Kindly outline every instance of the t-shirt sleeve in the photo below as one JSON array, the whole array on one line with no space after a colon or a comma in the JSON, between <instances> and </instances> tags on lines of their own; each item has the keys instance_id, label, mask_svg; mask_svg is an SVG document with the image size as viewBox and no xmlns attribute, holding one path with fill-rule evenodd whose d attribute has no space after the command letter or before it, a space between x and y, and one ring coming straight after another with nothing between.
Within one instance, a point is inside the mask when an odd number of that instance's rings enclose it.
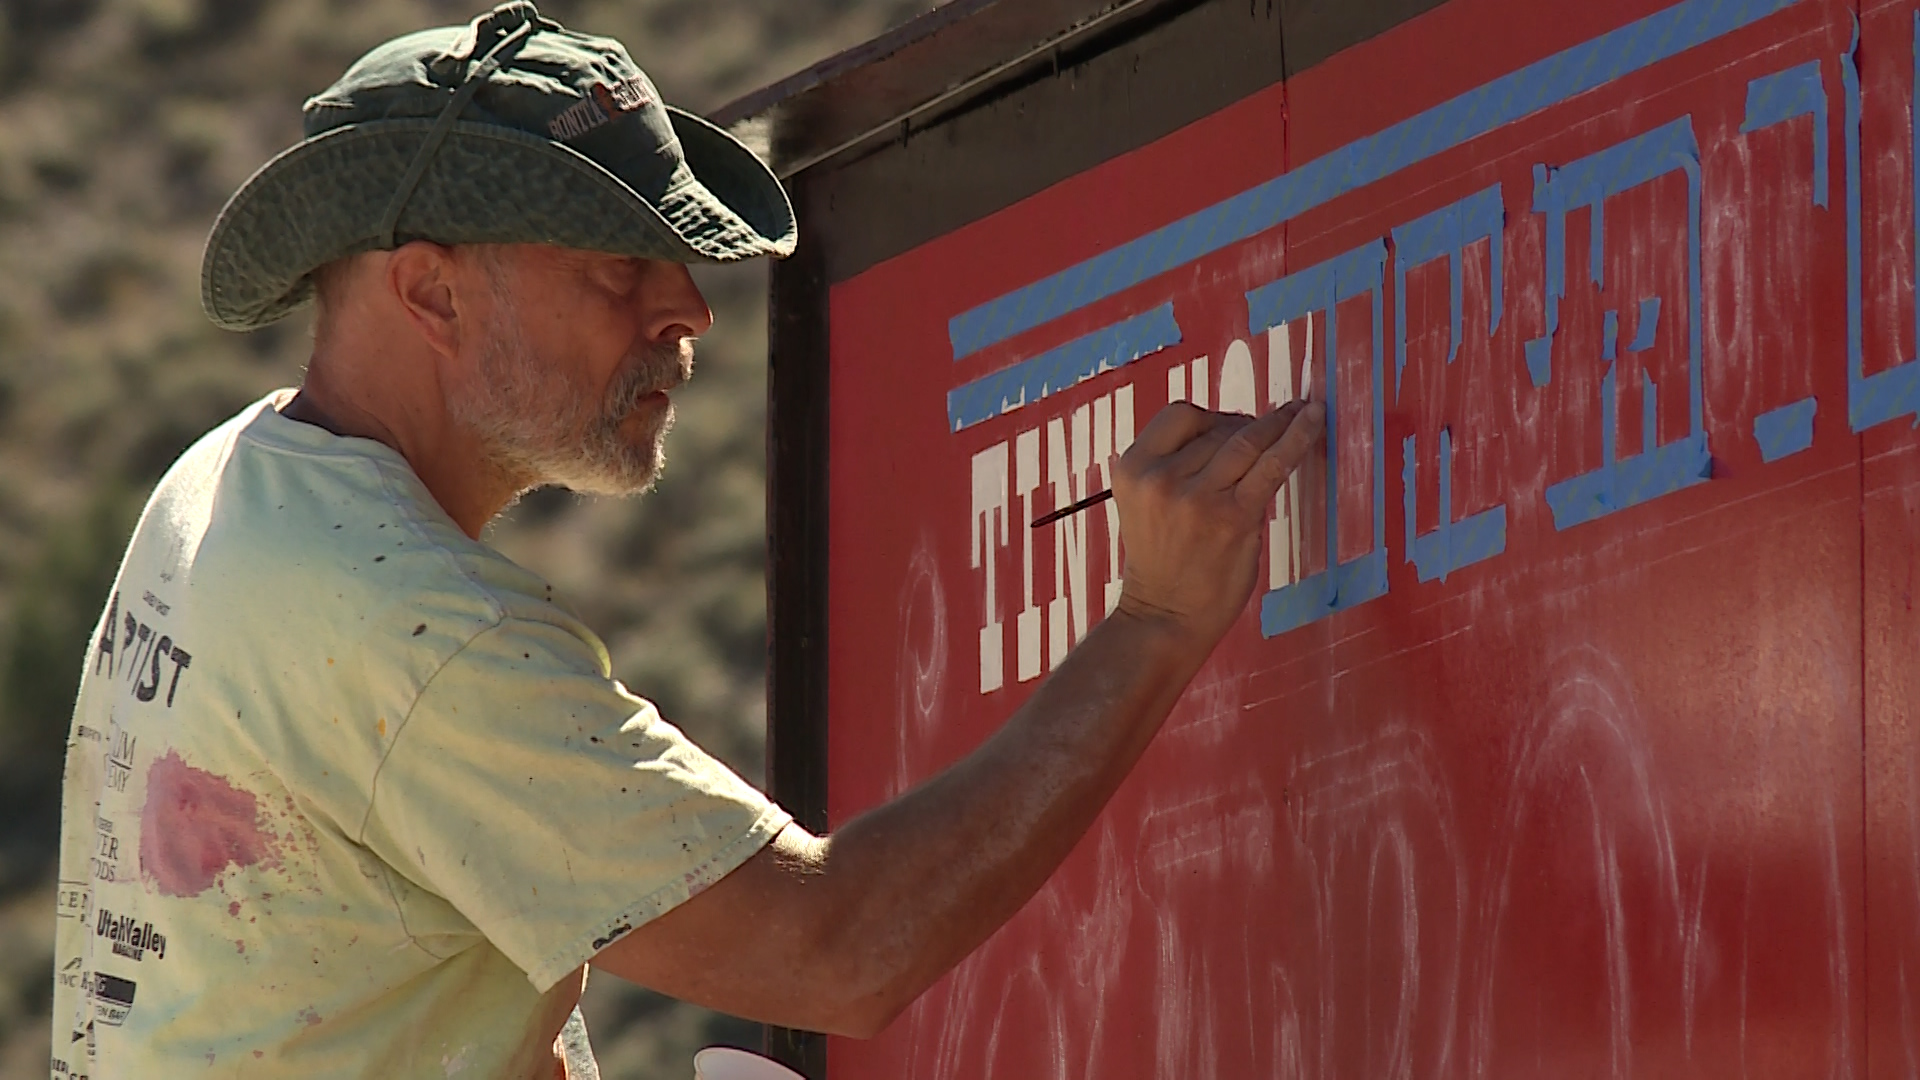
<instances>
[{"instance_id":1,"label":"t-shirt sleeve","mask_svg":"<svg viewBox=\"0 0 1920 1080\"><path fill-rule=\"evenodd\" d=\"M746 861L793 819L606 675L598 651L562 627L511 619L474 638L433 677L400 727L375 778L363 841L397 872L446 899L543 992L615 939L680 904Z\"/></svg>"}]
</instances>

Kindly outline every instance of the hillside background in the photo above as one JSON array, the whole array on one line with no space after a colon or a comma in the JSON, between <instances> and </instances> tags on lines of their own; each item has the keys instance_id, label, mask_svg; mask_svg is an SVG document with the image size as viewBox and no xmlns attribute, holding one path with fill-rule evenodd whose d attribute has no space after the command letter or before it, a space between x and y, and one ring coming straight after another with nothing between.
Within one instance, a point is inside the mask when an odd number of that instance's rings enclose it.
<instances>
[{"instance_id":1,"label":"hillside background","mask_svg":"<svg viewBox=\"0 0 1920 1080\"><path fill-rule=\"evenodd\" d=\"M298 107L369 47L402 31L469 20L484 0L0 0L0 1080L47 1077L58 778L80 660L133 519L155 479L194 437L271 389L297 382L309 340L305 315L245 336L215 330L198 311L198 262L205 233L226 197L261 163L299 137ZM718 321L699 349L697 378L680 395L668 470L656 493L636 502L586 501L552 491L531 496L491 531L490 542L547 578L609 643L619 677L751 780L764 775L764 268L755 266L699 274ZM935 0L541 0L542 11L577 29L620 37L670 101L702 112L906 20ZM691 1052L711 1042L758 1046L757 1027L600 978L592 982L584 1009L607 1078L691 1077Z\"/></svg>"}]
</instances>

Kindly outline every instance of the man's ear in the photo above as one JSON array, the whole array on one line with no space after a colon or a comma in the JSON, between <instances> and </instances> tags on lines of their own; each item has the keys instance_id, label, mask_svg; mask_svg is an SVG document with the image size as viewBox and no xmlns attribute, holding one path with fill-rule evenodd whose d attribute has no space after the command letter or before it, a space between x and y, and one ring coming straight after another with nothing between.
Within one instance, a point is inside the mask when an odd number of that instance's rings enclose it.
<instances>
[{"instance_id":1,"label":"man's ear","mask_svg":"<svg viewBox=\"0 0 1920 1080\"><path fill-rule=\"evenodd\" d=\"M462 336L462 316L472 316L472 305L464 294L462 269L449 246L417 239L404 244L394 250L387 261L386 283L391 294L431 348L449 359L459 352Z\"/></svg>"}]
</instances>

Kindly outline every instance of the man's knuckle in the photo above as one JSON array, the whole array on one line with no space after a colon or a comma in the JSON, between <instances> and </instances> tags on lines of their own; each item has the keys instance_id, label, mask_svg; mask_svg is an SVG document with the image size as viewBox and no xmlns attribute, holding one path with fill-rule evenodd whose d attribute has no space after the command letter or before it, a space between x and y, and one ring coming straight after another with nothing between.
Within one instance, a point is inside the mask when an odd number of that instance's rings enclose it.
<instances>
[{"instance_id":1,"label":"man's knuckle","mask_svg":"<svg viewBox=\"0 0 1920 1080\"><path fill-rule=\"evenodd\" d=\"M1170 424L1191 424L1203 420L1206 415L1205 411L1185 401L1170 402L1162 416L1156 416L1156 421L1164 420Z\"/></svg>"}]
</instances>

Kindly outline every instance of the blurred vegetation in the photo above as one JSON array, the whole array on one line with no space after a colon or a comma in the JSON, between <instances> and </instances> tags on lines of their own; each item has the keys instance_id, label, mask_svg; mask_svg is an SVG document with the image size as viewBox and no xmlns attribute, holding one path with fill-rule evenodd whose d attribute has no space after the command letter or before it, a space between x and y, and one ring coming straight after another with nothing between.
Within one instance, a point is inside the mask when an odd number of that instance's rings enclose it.
<instances>
[{"instance_id":1,"label":"blurred vegetation","mask_svg":"<svg viewBox=\"0 0 1920 1080\"><path fill-rule=\"evenodd\" d=\"M0 0L0 1080L46 1076L55 847L62 752L82 657L130 527L154 480L193 438L272 388L297 382L308 341L304 316L246 336L216 331L198 311L198 263L204 235L225 198L263 161L298 138L298 107L369 47L399 32L471 19L485 0ZM761 778L764 717L764 269L757 266L699 273L719 322L700 348L697 379L680 395L667 475L654 495L638 501L591 501L547 491L524 500L489 536L506 553L544 575L609 642L618 675L750 780ZM934 4L927 0L542 0L542 11L578 29L620 37L670 101L702 111L862 40ZM593 981L585 1008L606 1077L689 1076L692 1049L711 1042L757 1045L757 1028L602 978Z\"/></svg>"}]
</instances>

